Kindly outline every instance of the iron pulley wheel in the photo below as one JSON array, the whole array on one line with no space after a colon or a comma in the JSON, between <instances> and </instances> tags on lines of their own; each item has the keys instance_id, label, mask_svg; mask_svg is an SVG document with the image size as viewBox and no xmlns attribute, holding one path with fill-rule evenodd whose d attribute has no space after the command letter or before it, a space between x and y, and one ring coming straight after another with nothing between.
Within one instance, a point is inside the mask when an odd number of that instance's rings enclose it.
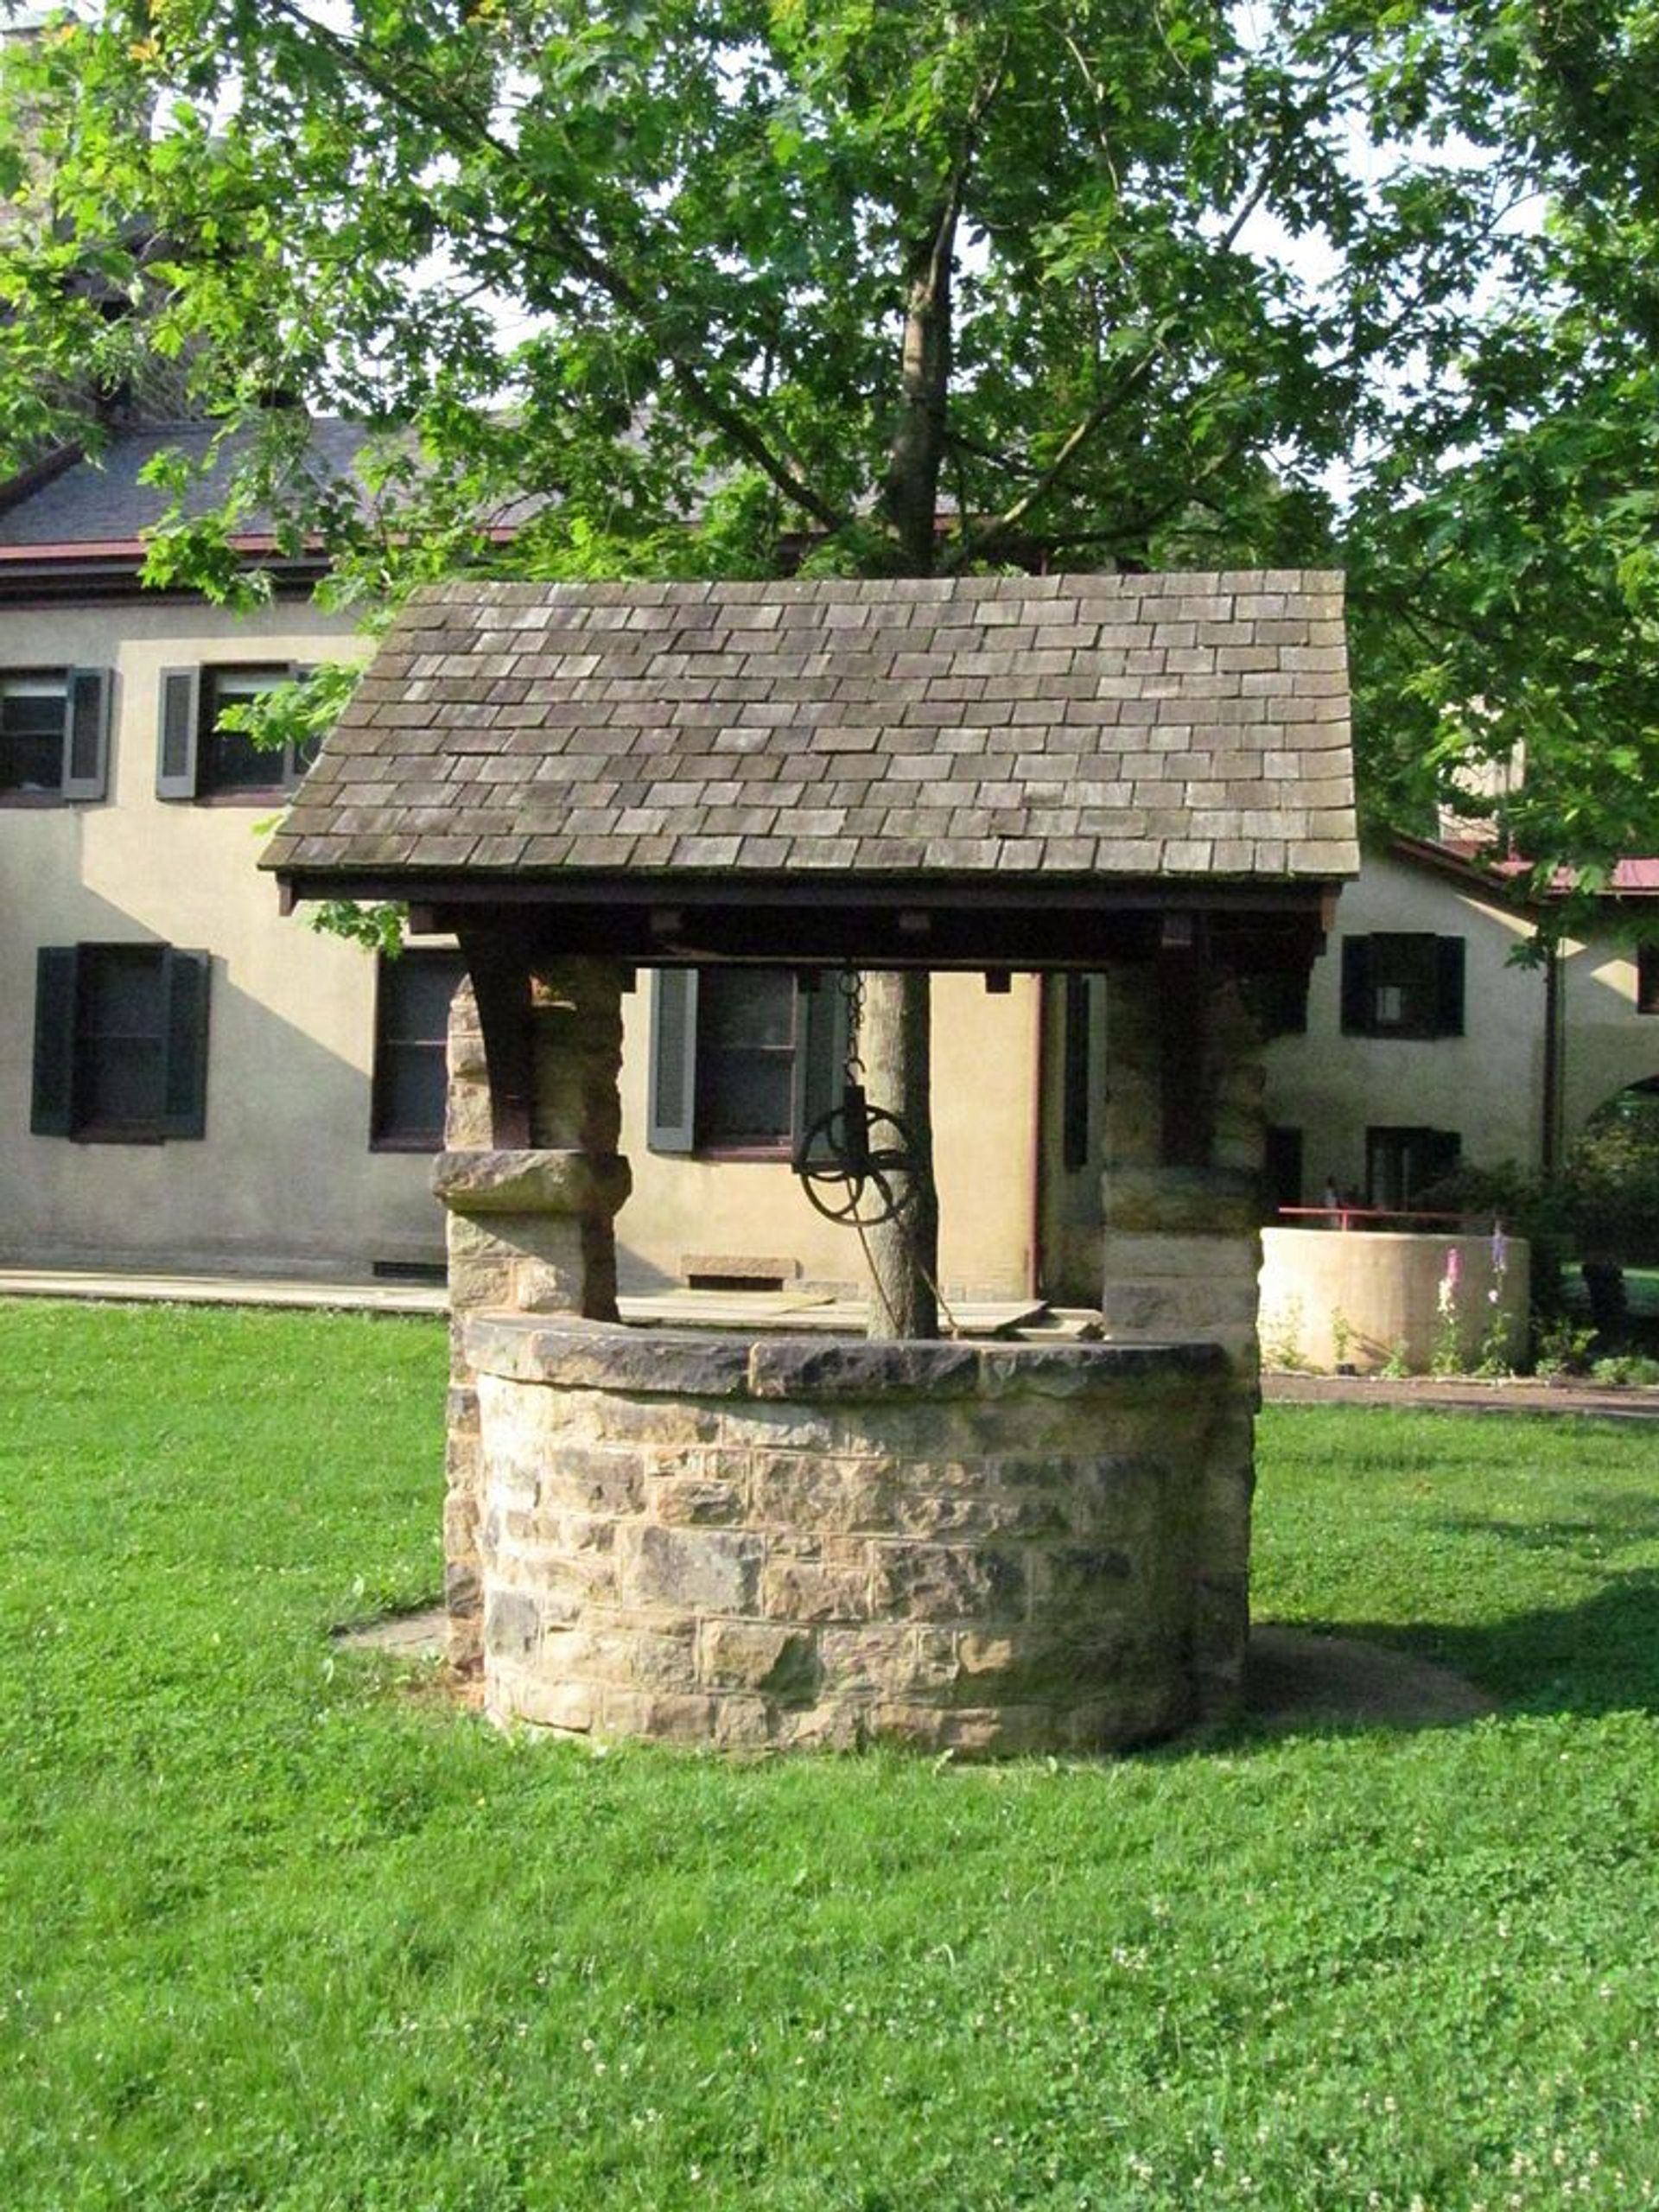
<instances>
[{"instance_id":1,"label":"iron pulley wheel","mask_svg":"<svg viewBox=\"0 0 1659 2212\"><path fill-rule=\"evenodd\" d=\"M798 1150L793 1166L811 1205L823 1216L835 1223L867 1227L897 1217L911 1202L917 1184L917 1164L908 1132L897 1116L869 1105L861 1085L849 1083L840 1103L809 1127Z\"/></svg>"}]
</instances>

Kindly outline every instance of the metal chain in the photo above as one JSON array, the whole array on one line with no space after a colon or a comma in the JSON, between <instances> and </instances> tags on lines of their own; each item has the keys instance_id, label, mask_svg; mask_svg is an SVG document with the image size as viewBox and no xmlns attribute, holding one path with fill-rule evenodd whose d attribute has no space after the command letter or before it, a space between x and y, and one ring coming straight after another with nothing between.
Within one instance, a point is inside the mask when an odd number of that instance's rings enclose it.
<instances>
[{"instance_id":1,"label":"metal chain","mask_svg":"<svg viewBox=\"0 0 1659 2212\"><path fill-rule=\"evenodd\" d=\"M856 1084L863 1075L864 1066L859 1050L862 1019L864 988L861 971L852 966L843 970L838 982L848 1011L848 1031L844 1076L849 1085Z\"/></svg>"}]
</instances>

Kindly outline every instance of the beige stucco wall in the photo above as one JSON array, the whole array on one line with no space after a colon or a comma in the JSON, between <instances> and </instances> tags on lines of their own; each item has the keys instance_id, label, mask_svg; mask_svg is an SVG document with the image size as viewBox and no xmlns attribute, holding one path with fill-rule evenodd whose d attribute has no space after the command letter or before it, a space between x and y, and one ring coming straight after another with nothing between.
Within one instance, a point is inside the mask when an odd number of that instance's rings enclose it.
<instances>
[{"instance_id":1,"label":"beige stucco wall","mask_svg":"<svg viewBox=\"0 0 1659 2212\"><path fill-rule=\"evenodd\" d=\"M1545 985L1541 970L1508 966L1509 951L1526 933L1524 924L1482 903L1433 870L1380 855L1368 855L1360 878L1340 893L1336 925L1310 981L1306 1034L1277 1039L1266 1052L1268 1120L1303 1129L1304 1203L1318 1204L1329 1175L1343 1188L1364 1189L1368 1126L1428 1127L1460 1132L1465 1159L1481 1164L1537 1163L1541 1122ZM1340 1026L1341 938L1384 931L1428 931L1465 939L1465 1035L1416 1040L1344 1036Z\"/></svg>"},{"instance_id":2,"label":"beige stucco wall","mask_svg":"<svg viewBox=\"0 0 1659 2212\"><path fill-rule=\"evenodd\" d=\"M1636 1015L1637 966L1631 946L1609 938L1588 942L1568 940L1562 950L1563 1029L1565 1039L1562 1089L1563 1129L1568 1143L1594 1111L1620 1090L1632 1084L1659 1078L1659 1016Z\"/></svg>"},{"instance_id":3,"label":"beige stucco wall","mask_svg":"<svg viewBox=\"0 0 1659 2212\"><path fill-rule=\"evenodd\" d=\"M1027 1294L1032 1267L1039 996L1035 978L1016 977L1007 995L989 994L981 976L950 975L934 978L932 1031L937 1173L940 1192L942 1283L948 1294L1007 1300ZM632 1167L633 1192L617 1219L619 1281L624 1294L678 1282L688 1255L785 1258L796 1262L802 1281L861 1286L866 1279L857 1233L817 1215L785 1161L698 1160L654 1154L646 1144L651 993L643 973L624 1013L623 1148Z\"/></svg>"},{"instance_id":4,"label":"beige stucco wall","mask_svg":"<svg viewBox=\"0 0 1659 2212\"><path fill-rule=\"evenodd\" d=\"M200 662L306 661L361 652L347 622L283 604L238 619L185 603L140 601L82 608L0 608L0 667L100 665L115 671L109 796L98 804L0 808L0 1258L45 1265L125 1259L175 1265L363 1270L375 1259L441 1258L443 1237L424 1156L372 1154L367 1144L374 976L369 955L278 913L276 885L256 868L270 807L162 803L154 797L158 683L162 667ZM212 952L207 1137L162 1145L89 1144L29 1134L36 949L43 944L156 940Z\"/></svg>"}]
</instances>

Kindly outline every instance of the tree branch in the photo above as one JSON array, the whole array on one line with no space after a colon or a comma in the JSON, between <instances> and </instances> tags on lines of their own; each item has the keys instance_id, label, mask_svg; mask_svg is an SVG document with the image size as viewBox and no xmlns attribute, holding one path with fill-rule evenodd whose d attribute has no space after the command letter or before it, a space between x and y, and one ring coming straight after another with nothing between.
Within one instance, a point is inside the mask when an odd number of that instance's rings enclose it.
<instances>
[{"instance_id":1,"label":"tree branch","mask_svg":"<svg viewBox=\"0 0 1659 2212\"><path fill-rule=\"evenodd\" d=\"M1053 461L1042 471L1027 490L1001 512L963 538L956 566L988 556L1001 539L1017 531L1031 511L1061 481L1087 442L1147 374L1161 350L1161 340L1154 337L1132 365L1116 379L1112 388L1091 406L1068 433Z\"/></svg>"},{"instance_id":2,"label":"tree branch","mask_svg":"<svg viewBox=\"0 0 1659 2212\"><path fill-rule=\"evenodd\" d=\"M718 396L686 347L673 336L654 292L639 284L616 264L614 254L588 242L575 222L539 203L537 216L546 235L528 236L517 224L499 233L533 260L551 261L563 275L582 278L633 320L661 348L664 360L695 412L757 467L791 501L829 531L839 530L849 518L796 473L744 414ZM492 130L487 117L417 68L410 74L428 76L425 93L400 72L388 71L353 41L307 14L296 0L269 0L274 13L284 17L304 36L326 48L341 66L382 98L438 132L458 151L487 151L506 168L520 167L517 150Z\"/></svg>"},{"instance_id":3,"label":"tree branch","mask_svg":"<svg viewBox=\"0 0 1659 2212\"><path fill-rule=\"evenodd\" d=\"M931 572L935 560L938 483L945 448L953 353L953 281L957 233L981 123L1003 79L1004 61L1001 57L976 89L963 121L962 137L928 233L909 259L906 313L901 357L902 407L889 449L881 502L895 529L908 570L918 575Z\"/></svg>"}]
</instances>

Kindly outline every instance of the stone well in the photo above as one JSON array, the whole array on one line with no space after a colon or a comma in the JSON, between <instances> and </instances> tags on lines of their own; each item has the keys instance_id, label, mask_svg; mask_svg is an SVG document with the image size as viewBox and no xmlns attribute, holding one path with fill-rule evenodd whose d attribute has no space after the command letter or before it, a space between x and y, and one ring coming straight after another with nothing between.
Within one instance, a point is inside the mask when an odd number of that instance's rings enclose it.
<instances>
[{"instance_id":1,"label":"stone well","mask_svg":"<svg viewBox=\"0 0 1659 2212\"><path fill-rule=\"evenodd\" d=\"M1249 1395L1217 1345L971 1345L700 1335L486 1313L463 1324L464 1356L476 1379L479 1437L478 1555L487 1708L495 1718L606 1736L652 1735L728 1747L850 1746L884 1737L969 1754L1122 1746L1172 1731L1234 1696L1244 1602L1250 1472Z\"/></svg>"},{"instance_id":2,"label":"stone well","mask_svg":"<svg viewBox=\"0 0 1659 2212\"><path fill-rule=\"evenodd\" d=\"M1263 1231L1260 1289L1262 1338L1277 1363L1328 1370L1341 1363L1370 1373L1395 1360L1414 1373L1427 1373L1441 1351L1467 1370L1493 1352L1511 1363L1525 1350L1529 1303L1530 1255L1527 1241L1510 1237L1503 1245L1500 1268L1492 1236L1419 1231L1343 1230L1333 1228L1269 1228ZM1448 1266L1454 1253L1457 1265L1448 1312L1442 1305Z\"/></svg>"},{"instance_id":3,"label":"stone well","mask_svg":"<svg viewBox=\"0 0 1659 2212\"><path fill-rule=\"evenodd\" d=\"M451 1652L502 1720L745 1747L897 1738L920 1746L988 1752L1124 1745L1236 1705L1245 1654L1262 1095L1252 986L1306 978L1357 861L1339 578L1259 570L1160 577L1066 575L573 585L456 582L417 595L399 614L266 857L292 898L404 899L413 934L454 935L469 976L453 1011L448 1131L434 1182L448 1211L452 1336L444 1542ZM739 963L791 970L804 995L846 976L896 972L1100 976L1101 1042L1046 1076L1037 1127L1005 1129L1009 1159L1099 1180L1101 1344L1040 1346L702 1338L619 1325L613 1218L629 1190L619 1089L622 998L641 972ZM645 1140L674 1154L698 1149L700 1051L687 999L656 1047ZM927 1023L916 1020L910 1075L876 1103L904 1114L925 1176ZM804 1024L790 1075L803 1109L814 1070Z\"/></svg>"}]
</instances>

